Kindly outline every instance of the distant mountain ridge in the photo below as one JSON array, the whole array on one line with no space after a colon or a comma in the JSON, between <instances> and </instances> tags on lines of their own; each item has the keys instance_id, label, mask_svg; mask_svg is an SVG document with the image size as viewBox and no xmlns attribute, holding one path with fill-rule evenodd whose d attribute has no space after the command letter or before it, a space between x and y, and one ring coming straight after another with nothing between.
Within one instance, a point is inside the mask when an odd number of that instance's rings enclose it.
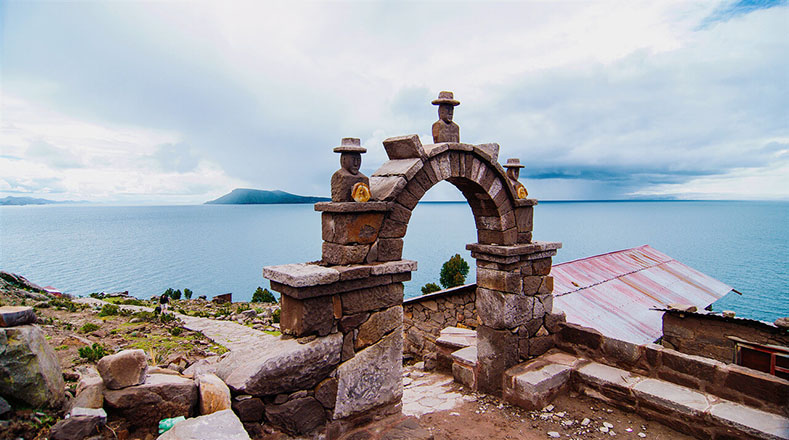
<instances>
[{"instance_id":1,"label":"distant mountain ridge","mask_svg":"<svg viewBox=\"0 0 789 440\"><path fill-rule=\"evenodd\" d=\"M19 197L7 196L7 197L0 199L0 205L9 206L39 205L57 204L68 203L76 203L71 201L54 201L46 199L35 198L29 197Z\"/></svg>"},{"instance_id":2,"label":"distant mountain ridge","mask_svg":"<svg viewBox=\"0 0 789 440\"><path fill-rule=\"evenodd\" d=\"M267 190L260 190L241 188L233 189L230 193L213 200L204 203L207 204L299 204L314 203L324 201L330 201L330 198L309 196L301 196L278 190L271 191Z\"/></svg>"}]
</instances>

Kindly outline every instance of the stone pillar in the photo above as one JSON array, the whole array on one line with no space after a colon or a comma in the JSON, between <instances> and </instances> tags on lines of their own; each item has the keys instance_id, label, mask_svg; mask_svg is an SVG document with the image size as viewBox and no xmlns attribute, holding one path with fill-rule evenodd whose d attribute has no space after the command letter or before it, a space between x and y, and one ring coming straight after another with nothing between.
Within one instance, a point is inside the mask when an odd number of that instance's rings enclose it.
<instances>
[{"instance_id":1,"label":"stone pillar","mask_svg":"<svg viewBox=\"0 0 789 440\"><path fill-rule=\"evenodd\" d=\"M479 390L486 393L498 393L501 388L502 374L508 368L526 359L542 354L552 346L552 338L544 327L544 317L552 312L553 277L549 276L553 258L562 243L548 242L536 242L510 246L471 244L466 246L477 263L477 288L476 305L481 324L477 327L478 340Z\"/></svg>"},{"instance_id":2,"label":"stone pillar","mask_svg":"<svg viewBox=\"0 0 789 440\"><path fill-rule=\"evenodd\" d=\"M324 429L328 438L336 438L353 427L401 410L402 385L401 373L403 338L403 282L410 280L412 271L416 269L416 261L399 260L382 263L343 265L294 264L266 267L263 273L271 282L271 288L281 294L281 329L283 334L299 338L342 338L341 362L314 386L304 390L306 396L319 402L325 412ZM375 212L346 216L347 212L330 212L329 221L324 216L324 237L329 236L341 242L349 241L357 244L337 244L341 246L370 246L358 243L369 239L365 232L365 225L381 221ZM280 411L276 407L278 417L291 413L294 420L282 420L283 426L299 426L299 411ZM291 429L296 434L309 434Z\"/></svg>"}]
</instances>

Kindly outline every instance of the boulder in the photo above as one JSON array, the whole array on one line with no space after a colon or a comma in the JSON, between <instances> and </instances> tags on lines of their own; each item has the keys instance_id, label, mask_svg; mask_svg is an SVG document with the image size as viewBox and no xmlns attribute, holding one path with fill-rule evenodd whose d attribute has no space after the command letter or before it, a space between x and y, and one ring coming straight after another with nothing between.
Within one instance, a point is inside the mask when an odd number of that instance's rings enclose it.
<instances>
[{"instance_id":1,"label":"boulder","mask_svg":"<svg viewBox=\"0 0 789 440\"><path fill-rule=\"evenodd\" d=\"M310 342L302 344L295 339L278 338L265 346L247 350L234 351L218 363L216 373L230 388L234 393L258 396L286 393L314 387L329 374L340 361L343 339L342 333L335 333L325 337L319 337Z\"/></svg>"},{"instance_id":2,"label":"boulder","mask_svg":"<svg viewBox=\"0 0 789 440\"><path fill-rule=\"evenodd\" d=\"M343 363L337 370L337 377L338 381L336 402L334 412L334 419L344 418L382 405L398 401L402 398L403 388L401 374L403 340L402 328L398 328L377 343L359 352L351 359Z\"/></svg>"},{"instance_id":3,"label":"boulder","mask_svg":"<svg viewBox=\"0 0 789 440\"><path fill-rule=\"evenodd\" d=\"M774 323L775 326L784 329L789 329L789 317L782 317L775 320Z\"/></svg>"},{"instance_id":4,"label":"boulder","mask_svg":"<svg viewBox=\"0 0 789 440\"><path fill-rule=\"evenodd\" d=\"M34 324L14 327L0 328L0 385L0 396L22 401L33 407L42 407L61 408L65 395L65 386L60 365L53 349L46 341L44 333Z\"/></svg>"},{"instance_id":5,"label":"boulder","mask_svg":"<svg viewBox=\"0 0 789 440\"><path fill-rule=\"evenodd\" d=\"M273 423L282 427L293 434L302 435L307 434L326 423L326 414L324 408L315 398L307 396L290 400L282 404L278 405L274 404L266 406L266 417Z\"/></svg>"},{"instance_id":6,"label":"boulder","mask_svg":"<svg viewBox=\"0 0 789 440\"><path fill-rule=\"evenodd\" d=\"M175 424L170 430L159 436L157 440L249 440L250 438L243 426L241 422L231 410L224 410L186 420Z\"/></svg>"},{"instance_id":7,"label":"boulder","mask_svg":"<svg viewBox=\"0 0 789 440\"><path fill-rule=\"evenodd\" d=\"M188 367L182 371L182 374L186 376L196 377L201 374L210 373L215 373L219 362L221 358L220 356L210 356L203 359L198 360L193 363Z\"/></svg>"},{"instance_id":8,"label":"boulder","mask_svg":"<svg viewBox=\"0 0 789 440\"><path fill-rule=\"evenodd\" d=\"M115 390L141 384L146 380L147 360L144 350L139 349L133 350L124 350L118 353L101 358L97 364L98 371L103 379L105 386L109 389Z\"/></svg>"},{"instance_id":9,"label":"boulder","mask_svg":"<svg viewBox=\"0 0 789 440\"><path fill-rule=\"evenodd\" d=\"M75 399L71 403L72 408L103 408L103 398L104 384L101 377L94 367L85 367L80 372L80 378L77 386Z\"/></svg>"},{"instance_id":10,"label":"boulder","mask_svg":"<svg viewBox=\"0 0 789 440\"><path fill-rule=\"evenodd\" d=\"M183 377L165 374L150 374L143 384L116 390L108 389L104 391L105 408L109 408L128 420L133 426L153 429L161 419L182 416L188 417L194 414L198 401L198 389L194 381Z\"/></svg>"},{"instance_id":11,"label":"boulder","mask_svg":"<svg viewBox=\"0 0 789 440\"><path fill-rule=\"evenodd\" d=\"M103 409L74 408L66 419L58 421L50 430L50 440L79 440L100 434L99 428L106 423L107 416Z\"/></svg>"},{"instance_id":12,"label":"boulder","mask_svg":"<svg viewBox=\"0 0 789 440\"><path fill-rule=\"evenodd\" d=\"M265 408L261 399L246 395L245 395L235 397L232 404L232 408L242 422L259 422L262 420Z\"/></svg>"},{"instance_id":13,"label":"boulder","mask_svg":"<svg viewBox=\"0 0 789 440\"><path fill-rule=\"evenodd\" d=\"M0 306L0 327L11 327L35 323L36 319L35 313L33 307L15 306Z\"/></svg>"},{"instance_id":14,"label":"boulder","mask_svg":"<svg viewBox=\"0 0 789 440\"><path fill-rule=\"evenodd\" d=\"M204 374L197 377L196 381L198 385L200 405L200 415L206 415L222 410L231 409L231 401L229 388L221 379L214 374Z\"/></svg>"}]
</instances>

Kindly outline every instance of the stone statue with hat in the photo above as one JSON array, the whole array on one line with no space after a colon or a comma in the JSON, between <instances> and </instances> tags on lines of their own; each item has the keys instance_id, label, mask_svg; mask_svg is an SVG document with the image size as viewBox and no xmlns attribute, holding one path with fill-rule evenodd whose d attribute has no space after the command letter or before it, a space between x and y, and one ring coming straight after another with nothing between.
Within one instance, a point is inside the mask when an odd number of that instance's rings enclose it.
<instances>
[{"instance_id":1,"label":"stone statue with hat","mask_svg":"<svg viewBox=\"0 0 789 440\"><path fill-rule=\"evenodd\" d=\"M454 99L453 92L449 91L441 91L436 99L431 104L439 106L438 110L439 120L432 125L432 134L434 143L451 142L460 143L459 132L459 126L453 122L453 117L454 107L461 103Z\"/></svg>"},{"instance_id":2,"label":"stone statue with hat","mask_svg":"<svg viewBox=\"0 0 789 440\"><path fill-rule=\"evenodd\" d=\"M331 196L332 202L367 202L370 198L369 178L360 172L361 160L361 154L366 153L366 148L362 147L358 138L343 138L340 146L333 149L334 152L341 154L340 159L341 168L332 175L331 182Z\"/></svg>"},{"instance_id":3,"label":"stone statue with hat","mask_svg":"<svg viewBox=\"0 0 789 440\"><path fill-rule=\"evenodd\" d=\"M509 179L515 190L518 199L524 199L528 197L528 193L524 185L518 181L519 177L520 169L525 167L520 162L519 158L509 158L504 166L507 170L506 172Z\"/></svg>"}]
</instances>

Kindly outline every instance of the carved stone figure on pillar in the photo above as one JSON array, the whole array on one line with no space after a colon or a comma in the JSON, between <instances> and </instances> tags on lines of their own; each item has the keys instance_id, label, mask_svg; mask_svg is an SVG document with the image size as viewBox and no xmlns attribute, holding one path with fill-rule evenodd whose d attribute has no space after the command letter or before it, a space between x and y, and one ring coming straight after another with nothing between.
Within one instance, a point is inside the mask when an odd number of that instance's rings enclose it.
<instances>
[{"instance_id":1,"label":"carved stone figure on pillar","mask_svg":"<svg viewBox=\"0 0 789 440\"><path fill-rule=\"evenodd\" d=\"M341 168L332 175L331 182L331 196L332 202L367 202L370 198L369 178L360 172L361 160L361 154L366 153L366 148L362 147L358 138L343 138L340 146L333 149L334 152L341 154L340 159Z\"/></svg>"},{"instance_id":2,"label":"carved stone figure on pillar","mask_svg":"<svg viewBox=\"0 0 789 440\"><path fill-rule=\"evenodd\" d=\"M515 190L517 198L524 199L528 197L528 193L524 185L518 181L520 169L524 167L517 158L509 158L504 166L507 170L507 175L509 179Z\"/></svg>"},{"instance_id":3,"label":"carved stone figure on pillar","mask_svg":"<svg viewBox=\"0 0 789 440\"><path fill-rule=\"evenodd\" d=\"M453 92L447 91L441 91L437 99L432 101L432 105L439 105L438 111L439 119L432 126L433 143L451 142L460 143L459 132L459 126L453 122L453 117L454 107L461 103L454 99Z\"/></svg>"}]
</instances>

